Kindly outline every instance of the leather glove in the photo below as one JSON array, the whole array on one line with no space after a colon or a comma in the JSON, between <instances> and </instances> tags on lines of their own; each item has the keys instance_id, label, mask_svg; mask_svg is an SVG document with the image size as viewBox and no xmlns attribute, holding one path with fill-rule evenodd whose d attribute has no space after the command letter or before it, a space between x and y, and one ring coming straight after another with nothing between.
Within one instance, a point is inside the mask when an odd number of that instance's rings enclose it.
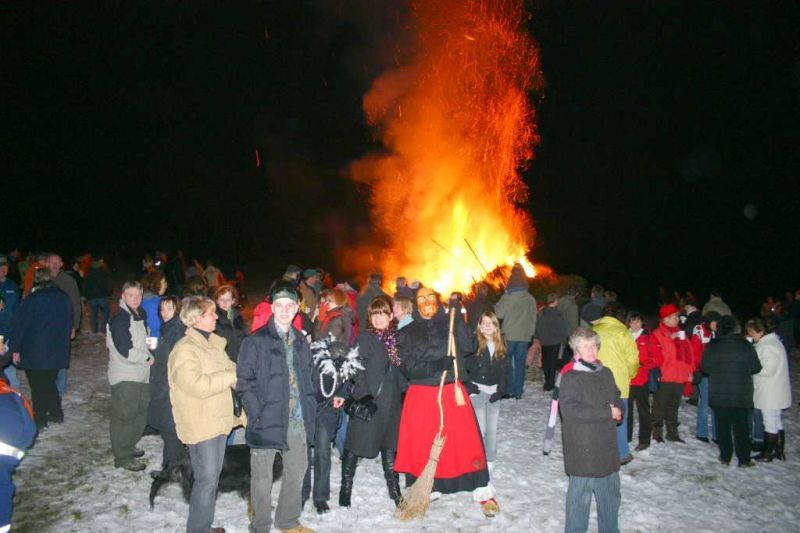
<instances>
[{"instance_id":1,"label":"leather glove","mask_svg":"<svg viewBox=\"0 0 800 533\"><path fill-rule=\"evenodd\" d=\"M498 392L496 392L492 394L489 399L489 403L494 403L501 399L502 397L502 395Z\"/></svg>"},{"instance_id":2,"label":"leather glove","mask_svg":"<svg viewBox=\"0 0 800 533\"><path fill-rule=\"evenodd\" d=\"M378 408L377 407L376 403L372 400L371 399L366 401L362 400L361 402L366 408L370 413L372 415L374 415Z\"/></svg>"},{"instance_id":3,"label":"leather glove","mask_svg":"<svg viewBox=\"0 0 800 533\"><path fill-rule=\"evenodd\" d=\"M467 392L471 395L475 394L479 394L480 391L476 384L472 382L465 382L463 384Z\"/></svg>"}]
</instances>

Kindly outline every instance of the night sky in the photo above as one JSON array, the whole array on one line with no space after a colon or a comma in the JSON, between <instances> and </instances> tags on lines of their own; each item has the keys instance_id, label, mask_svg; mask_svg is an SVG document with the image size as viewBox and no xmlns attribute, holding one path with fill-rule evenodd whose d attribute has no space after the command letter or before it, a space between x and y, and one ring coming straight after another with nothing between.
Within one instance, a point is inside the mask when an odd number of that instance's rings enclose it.
<instances>
[{"instance_id":1,"label":"night sky","mask_svg":"<svg viewBox=\"0 0 800 533\"><path fill-rule=\"evenodd\" d=\"M267 2L60 3L46 8L6 2L0 6L2 79L2 217L0 249L55 249L67 253L102 250L137 256L148 250L178 248L273 273L289 262L335 267L331 249L369 228L364 200L341 173L348 163L377 147L361 111L361 96L395 57L390 42L404 48L409 42L408 8L400 2L339 0ZM798 273L800 204L798 200L800 99L800 8L797 2L585 2L540 0L525 2L531 17L525 24L540 46L546 88L533 95L542 141L524 175L531 189L530 209L539 231L533 259L605 284L638 303L653 304L658 286L701 293L718 286L732 302L752 302L800 285ZM747 203L755 206L755 218L744 216Z\"/></svg>"}]
</instances>

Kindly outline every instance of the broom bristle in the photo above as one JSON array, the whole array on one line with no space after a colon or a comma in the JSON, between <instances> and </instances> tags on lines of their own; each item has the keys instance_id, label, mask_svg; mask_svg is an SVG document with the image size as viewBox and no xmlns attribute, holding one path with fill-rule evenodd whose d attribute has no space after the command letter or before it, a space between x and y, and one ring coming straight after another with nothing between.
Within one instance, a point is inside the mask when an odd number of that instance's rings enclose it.
<instances>
[{"instance_id":1,"label":"broom bristle","mask_svg":"<svg viewBox=\"0 0 800 533\"><path fill-rule=\"evenodd\" d=\"M430 496L432 489L439 458L446 439L440 432L434 440L428 462L420 475L411 487L409 487L403 496L397 510L397 516L402 520L406 521L411 519L424 517L428 509L430 502Z\"/></svg>"}]
</instances>

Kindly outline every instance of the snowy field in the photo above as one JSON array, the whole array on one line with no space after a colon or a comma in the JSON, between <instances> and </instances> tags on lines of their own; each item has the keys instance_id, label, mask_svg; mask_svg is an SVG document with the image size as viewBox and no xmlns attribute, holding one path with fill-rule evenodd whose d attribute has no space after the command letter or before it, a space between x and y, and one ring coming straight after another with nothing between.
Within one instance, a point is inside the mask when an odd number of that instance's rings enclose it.
<instances>
[{"instance_id":1,"label":"snowy field","mask_svg":"<svg viewBox=\"0 0 800 533\"><path fill-rule=\"evenodd\" d=\"M175 483L163 488L152 512L149 507L150 470L161 467L161 440L156 435L143 438L140 444L150 465L145 472L134 473L114 468L108 433L111 392L107 380L107 355L103 338L84 335L75 342L68 391L64 400L65 424L49 426L16 472L17 494L13 530L17 532L172 532L184 530L188 507ZM779 532L800 531L800 434L797 406L785 413L787 461L761 465L747 470L719 465L717 447L694 439L695 408L684 403L681 408L681 434L688 444L655 444L647 451L635 453L635 460L621 471L622 495L620 526L623 532ZM385 486L379 459L361 461L355 478L352 509L338 509L340 462L333 459L331 513L318 517L309 501L300 520L320 532L486 531L535 532L563 531L567 479L563 470L559 429L555 449L550 456L542 456L541 449L549 402L539 383L528 382L524 399L502 401L499 428L499 455L493 478L502 512L497 518L485 519L469 494L448 495L433 503L425 520L404 523L396 519ZM234 494L222 494L217 501L215 523L230 533L247 532L247 504ZM796 370L793 379L795 406L799 399ZM594 512L589 531L596 531Z\"/></svg>"}]
</instances>

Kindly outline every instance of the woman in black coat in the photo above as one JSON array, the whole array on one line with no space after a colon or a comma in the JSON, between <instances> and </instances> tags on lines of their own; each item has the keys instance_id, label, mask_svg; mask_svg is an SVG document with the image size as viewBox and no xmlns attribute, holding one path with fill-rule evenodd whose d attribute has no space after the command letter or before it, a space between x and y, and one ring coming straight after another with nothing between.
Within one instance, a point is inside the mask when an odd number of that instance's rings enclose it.
<instances>
[{"instance_id":1,"label":"woman in black coat","mask_svg":"<svg viewBox=\"0 0 800 533\"><path fill-rule=\"evenodd\" d=\"M358 335L359 354L364 370L355 375L351 397L376 409L371 419L367 421L354 416L350 418L345 443L345 449L342 459L342 479L339 500L340 506L350 507L353 481L359 457L373 458L380 452L389 495L397 506L400 500L399 476L394 469L403 392L407 386L406 380L400 372L400 361L396 341L396 325L392 320L391 305L387 297L378 296L370 302L367 309L369 320L367 330Z\"/></svg>"},{"instance_id":2,"label":"woman in black coat","mask_svg":"<svg viewBox=\"0 0 800 533\"><path fill-rule=\"evenodd\" d=\"M753 466L750 457L750 443L748 421L748 416L753 407L753 397L754 389L752 376L761 370L760 361L753 345L736 333L737 323L732 316L723 316L718 323L718 337L709 343L703 355L701 371L709 377L709 403L712 408L716 423L721 462L726 465L730 462L734 447L740 467ZM733 432L733 444L730 440Z\"/></svg>"},{"instance_id":3,"label":"woman in black coat","mask_svg":"<svg viewBox=\"0 0 800 533\"><path fill-rule=\"evenodd\" d=\"M214 333L224 338L227 342L225 350L227 355L233 362L237 361L239 349L242 341L247 333L247 328L245 322L240 313L238 307L238 292L234 286L230 285L222 285L215 292L214 299L217 307L216 311L218 316Z\"/></svg>"},{"instance_id":4,"label":"woman in black coat","mask_svg":"<svg viewBox=\"0 0 800 533\"><path fill-rule=\"evenodd\" d=\"M185 336L186 328L179 317L181 302L176 296L169 296L162 299L159 306L159 312L163 321L157 346L153 353L154 363L150 371L150 391L151 397L148 409L148 425L157 430L162 437L163 445L162 470L153 472L153 476L169 476L171 470L177 467L185 456L186 451L184 446L177 437L169 393L169 386L167 374L167 365L170 354L176 343Z\"/></svg>"}]
</instances>

